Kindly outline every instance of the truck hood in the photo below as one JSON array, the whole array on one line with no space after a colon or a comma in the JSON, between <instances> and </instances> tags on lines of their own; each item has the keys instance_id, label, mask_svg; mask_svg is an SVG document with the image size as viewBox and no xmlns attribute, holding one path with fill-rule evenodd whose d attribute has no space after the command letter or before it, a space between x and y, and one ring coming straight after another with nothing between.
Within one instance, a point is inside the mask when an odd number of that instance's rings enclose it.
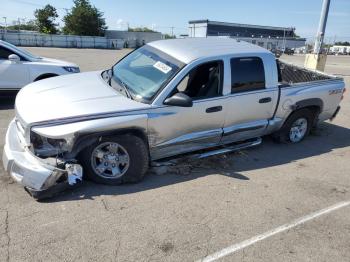
<instances>
[{"instance_id":1,"label":"truck hood","mask_svg":"<svg viewBox=\"0 0 350 262\"><path fill-rule=\"evenodd\" d=\"M21 89L16 98L16 114L24 126L39 122L70 118L76 118L107 113L120 112L147 108L151 105L141 103L130 99L119 93L111 87L102 79L100 71L94 72L74 74L55 77L32 83Z\"/></svg>"}]
</instances>

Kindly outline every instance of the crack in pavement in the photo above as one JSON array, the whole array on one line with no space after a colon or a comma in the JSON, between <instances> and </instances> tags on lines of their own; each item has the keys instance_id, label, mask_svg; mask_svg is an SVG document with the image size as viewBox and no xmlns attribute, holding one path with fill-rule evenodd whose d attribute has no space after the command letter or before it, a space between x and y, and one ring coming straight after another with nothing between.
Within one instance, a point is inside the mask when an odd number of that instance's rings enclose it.
<instances>
[{"instance_id":1,"label":"crack in pavement","mask_svg":"<svg viewBox=\"0 0 350 262\"><path fill-rule=\"evenodd\" d=\"M103 206L106 211L110 211L110 210L107 203L105 199L101 198L101 202Z\"/></svg>"},{"instance_id":2,"label":"crack in pavement","mask_svg":"<svg viewBox=\"0 0 350 262\"><path fill-rule=\"evenodd\" d=\"M212 222L217 219L218 215L217 213L215 216L204 223L200 223L201 225L206 227L209 231L209 237L207 238L206 249L206 257L209 253L209 250L211 245L211 241L213 237L213 231L211 227L208 225Z\"/></svg>"},{"instance_id":3,"label":"crack in pavement","mask_svg":"<svg viewBox=\"0 0 350 262\"><path fill-rule=\"evenodd\" d=\"M5 183L5 188L7 201L5 208L2 210L6 212L5 221L5 231L4 235L5 235L7 240L5 244L6 246L6 257L5 261L8 262L10 261L10 248L11 240L9 232L9 210L8 212L9 202L8 185L8 183Z\"/></svg>"},{"instance_id":4,"label":"crack in pavement","mask_svg":"<svg viewBox=\"0 0 350 262\"><path fill-rule=\"evenodd\" d=\"M120 259L118 259L120 246L121 246L121 239L118 239L117 242L116 249L115 247L114 254L114 261L116 262ZM120 234L120 232L118 232L118 237Z\"/></svg>"},{"instance_id":5,"label":"crack in pavement","mask_svg":"<svg viewBox=\"0 0 350 262\"><path fill-rule=\"evenodd\" d=\"M6 261L9 262L10 260L10 251L9 253L10 244L11 240L9 235L8 218L8 211L6 211L5 224L5 235L7 239L6 245L7 247L6 257Z\"/></svg>"}]
</instances>

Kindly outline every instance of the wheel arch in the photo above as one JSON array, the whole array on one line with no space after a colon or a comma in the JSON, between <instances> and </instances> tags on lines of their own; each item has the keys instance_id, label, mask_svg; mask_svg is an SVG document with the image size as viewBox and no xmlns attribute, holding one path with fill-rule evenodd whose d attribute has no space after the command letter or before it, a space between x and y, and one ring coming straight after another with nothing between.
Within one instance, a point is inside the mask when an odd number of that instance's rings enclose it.
<instances>
[{"instance_id":1,"label":"wheel arch","mask_svg":"<svg viewBox=\"0 0 350 262\"><path fill-rule=\"evenodd\" d=\"M124 128L122 129L105 131L96 133L84 134L79 135L76 139L73 147L70 154L74 157L78 155L86 148L91 145L98 141L103 137L114 137L120 135L126 135L128 134L136 136L142 139L145 143L148 149L149 147L148 139L146 131L140 128L134 127L130 127L132 128Z\"/></svg>"},{"instance_id":2,"label":"wheel arch","mask_svg":"<svg viewBox=\"0 0 350 262\"><path fill-rule=\"evenodd\" d=\"M306 99L296 102L294 106L293 107L293 111L295 111L304 108L318 109L320 113L321 112L323 111L324 104L322 99L318 98L309 98L311 99Z\"/></svg>"},{"instance_id":3,"label":"wheel arch","mask_svg":"<svg viewBox=\"0 0 350 262\"><path fill-rule=\"evenodd\" d=\"M52 73L44 73L46 74L42 74L40 75L34 79L34 82L45 79L52 77L60 76L58 74Z\"/></svg>"},{"instance_id":4,"label":"wheel arch","mask_svg":"<svg viewBox=\"0 0 350 262\"><path fill-rule=\"evenodd\" d=\"M297 102L292 106L292 110L283 123L282 128L285 123L293 114L302 109L306 109L310 110L313 114L314 115L313 124L314 126L317 122L318 116L323 110L324 104L322 99L318 98L309 98L311 99L307 99L301 100Z\"/></svg>"}]
</instances>

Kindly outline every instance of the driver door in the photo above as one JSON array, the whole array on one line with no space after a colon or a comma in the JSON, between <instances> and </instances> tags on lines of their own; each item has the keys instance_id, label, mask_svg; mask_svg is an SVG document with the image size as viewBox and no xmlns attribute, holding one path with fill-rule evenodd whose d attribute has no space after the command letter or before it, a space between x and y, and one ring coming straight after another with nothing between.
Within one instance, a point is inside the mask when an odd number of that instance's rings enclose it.
<instances>
[{"instance_id":1,"label":"driver door","mask_svg":"<svg viewBox=\"0 0 350 262\"><path fill-rule=\"evenodd\" d=\"M148 128L151 157L154 160L215 146L219 144L223 131L225 106L224 105L224 98L222 95L223 79L223 62L219 60L205 63L200 65L189 71L185 77L181 80L168 97L180 92L185 94L192 98L193 102L193 107L168 106L166 105L153 109L149 116Z\"/></svg>"},{"instance_id":2,"label":"driver door","mask_svg":"<svg viewBox=\"0 0 350 262\"><path fill-rule=\"evenodd\" d=\"M8 59L9 55L14 54L11 50L0 46L0 90L14 90L19 89L29 83L29 74L27 66L22 60L17 63L13 62Z\"/></svg>"}]
</instances>

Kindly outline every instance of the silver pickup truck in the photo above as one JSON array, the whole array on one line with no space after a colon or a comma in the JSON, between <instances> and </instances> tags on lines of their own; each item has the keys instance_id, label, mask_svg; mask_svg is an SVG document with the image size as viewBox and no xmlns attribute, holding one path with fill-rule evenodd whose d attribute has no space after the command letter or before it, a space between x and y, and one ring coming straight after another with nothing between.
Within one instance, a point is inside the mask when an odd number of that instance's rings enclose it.
<instances>
[{"instance_id":1,"label":"silver pickup truck","mask_svg":"<svg viewBox=\"0 0 350 262\"><path fill-rule=\"evenodd\" d=\"M230 39L205 38L201 39L183 39L152 42L130 53L110 69L100 72L91 72L58 77L30 84L21 90L16 99L16 118L9 124L3 156L3 163L6 170L34 196L39 196L63 184L74 185L83 175L98 183L114 185L142 180L151 162L191 153L198 157L203 157L258 145L262 136L272 134L276 141L295 143L300 142L318 122L334 118L340 109L339 104L345 91L343 79L280 62L268 51L255 45Z\"/></svg>"}]
</instances>

